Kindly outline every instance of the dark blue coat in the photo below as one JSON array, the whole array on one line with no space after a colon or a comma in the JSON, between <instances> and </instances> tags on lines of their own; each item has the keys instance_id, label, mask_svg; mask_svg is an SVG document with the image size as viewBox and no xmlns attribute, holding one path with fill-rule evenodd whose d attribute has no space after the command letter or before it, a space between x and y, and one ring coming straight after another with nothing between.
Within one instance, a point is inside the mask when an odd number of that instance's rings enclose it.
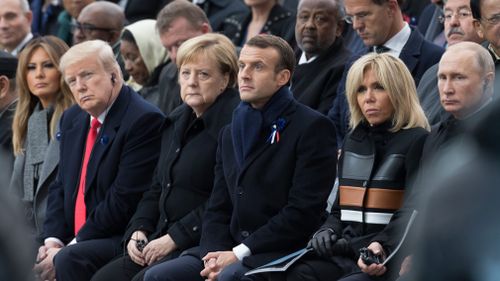
<instances>
[{"instance_id":1,"label":"dark blue coat","mask_svg":"<svg viewBox=\"0 0 500 281\"><path fill-rule=\"evenodd\" d=\"M420 32L411 26L412 31L410 36L403 48L399 57L405 64L407 66L413 77L417 86L421 78L427 69L439 62L442 55L444 53L444 49L424 39ZM343 76L338 88L338 92L332 107L328 113L328 115L334 122L337 134L337 142L339 149L341 146L345 136L349 129L349 121L350 115L345 92L345 86L347 73L353 63L361 56L371 52L372 47L367 47L362 53L354 55L346 66Z\"/></svg>"},{"instance_id":2,"label":"dark blue coat","mask_svg":"<svg viewBox=\"0 0 500 281\"><path fill-rule=\"evenodd\" d=\"M134 212L143 192L149 188L154 168L158 159L160 147L160 128L164 119L163 114L127 86L123 86L119 94L106 117L89 160L86 178L85 201L87 213L86 222L77 234L77 241L81 241L122 235L129 220ZM46 220L44 226L44 237L55 237L67 244L74 236L74 211L85 142L90 123L89 114L76 105L65 111L61 118L58 136L60 143L60 160L57 178L49 188L49 194Z\"/></svg>"},{"instance_id":3,"label":"dark blue coat","mask_svg":"<svg viewBox=\"0 0 500 281\"><path fill-rule=\"evenodd\" d=\"M293 100L284 110L280 117L284 119L286 123L280 135L280 141L272 144L267 140L271 132L271 128L264 128L258 142L245 159L241 166L237 162L233 142L231 126L227 126L221 131L216 161L214 186L203 223L203 231L201 241L201 256L213 251L228 250L243 242L253 253L243 260L244 264L254 267L304 247L312 234L319 226L326 207L326 200L334 182L336 171L336 151L334 125L325 117L304 105Z\"/></svg>"}]
</instances>

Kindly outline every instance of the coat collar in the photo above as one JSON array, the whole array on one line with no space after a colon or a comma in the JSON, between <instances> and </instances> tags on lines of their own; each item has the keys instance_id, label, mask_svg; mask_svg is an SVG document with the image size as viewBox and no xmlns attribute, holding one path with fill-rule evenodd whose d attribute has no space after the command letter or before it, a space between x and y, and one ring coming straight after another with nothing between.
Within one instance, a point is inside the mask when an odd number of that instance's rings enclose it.
<instances>
[{"instance_id":1,"label":"coat collar","mask_svg":"<svg viewBox=\"0 0 500 281\"><path fill-rule=\"evenodd\" d=\"M263 134L264 132L265 141L260 141L257 145L244 161L239 174L238 181L242 176L248 167L265 151L269 148L274 145L279 145L278 143L272 144L267 140L271 132L271 128L269 126L264 129ZM297 108L297 100L293 99L282 112L279 117L287 121L281 131L286 133L286 129L292 121L293 121L291 117ZM286 137L285 135L281 137Z\"/></svg>"},{"instance_id":2,"label":"coat collar","mask_svg":"<svg viewBox=\"0 0 500 281\"><path fill-rule=\"evenodd\" d=\"M233 88L227 88L206 111L200 118L202 121L206 131L212 138L217 139L222 126L228 123L228 119L227 116L231 116L233 110L239 101L239 93ZM177 136L182 137L190 123L191 117L194 112L190 107L183 103L183 104L174 110L169 116L167 120L166 125L173 123L175 130Z\"/></svg>"}]
</instances>

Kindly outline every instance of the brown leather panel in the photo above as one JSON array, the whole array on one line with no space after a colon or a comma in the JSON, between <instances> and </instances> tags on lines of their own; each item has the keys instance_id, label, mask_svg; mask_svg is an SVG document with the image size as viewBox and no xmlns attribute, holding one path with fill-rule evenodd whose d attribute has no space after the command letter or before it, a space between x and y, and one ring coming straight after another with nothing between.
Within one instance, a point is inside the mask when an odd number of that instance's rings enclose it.
<instances>
[{"instance_id":1,"label":"brown leather panel","mask_svg":"<svg viewBox=\"0 0 500 281\"><path fill-rule=\"evenodd\" d=\"M341 206L349 206L370 208L395 210L399 209L402 205L404 196L404 190L400 190L377 188L368 188L349 186L339 186L339 202ZM366 192L366 198L364 207L363 205L363 199Z\"/></svg>"}]
</instances>

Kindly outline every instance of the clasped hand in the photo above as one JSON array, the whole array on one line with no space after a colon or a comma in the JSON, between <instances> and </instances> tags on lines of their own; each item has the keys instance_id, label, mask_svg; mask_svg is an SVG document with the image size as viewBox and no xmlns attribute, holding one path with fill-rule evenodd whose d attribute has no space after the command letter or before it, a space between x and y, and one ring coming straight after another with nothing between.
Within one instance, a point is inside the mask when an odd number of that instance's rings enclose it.
<instances>
[{"instance_id":1,"label":"clasped hand","mask_svg":"<svg viewBox=\"0 0 500 281\"><path fill-rule=\"evenodd\" d=\"M62 247L58 244L49 242L44 245L40 247L38 253L36 263L33 268L36 280L51 280L49 281L55 280L55 270L53 262L54 257Z\"/></svg>"},{"instance_id":2,"label":"clasped hand","mask_svg":"<svg viewBox=\"0 0 500 281\"><path fill-rule=\"evenodd\" d=\"M213 281L217 280L218 274L227 266L237 261L238 260L233 251L219 251L217 252L211 252L202 258L203 262L204 260L205 267L200 273L201 276L205 277L207 281Z\"/></svg>"}]
</instances>

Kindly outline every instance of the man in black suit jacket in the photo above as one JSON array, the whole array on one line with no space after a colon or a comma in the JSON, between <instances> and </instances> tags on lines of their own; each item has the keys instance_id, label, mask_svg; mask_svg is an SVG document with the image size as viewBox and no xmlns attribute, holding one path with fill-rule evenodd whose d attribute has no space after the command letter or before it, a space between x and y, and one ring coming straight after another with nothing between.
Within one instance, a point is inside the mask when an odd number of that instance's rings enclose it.
<instances>
[{"instance_id":1,"label":"man in black suit jacket","mask_svg":"<svg viewBox=\"0 0 500 281\"><path fill-rule=\"evenodd\" d=\"M160 128L164 118L162 113L145 101L135 92L123 84L123 78L110 46L106 42L99 40L92 40L74 46L61 58L60 69L78 104L70 108L61 116L60 131L57 135L60 142L60 160L58 176L50 187L47 209L47 216L44 226L45 245L40 247L35 270L42 280L53 280L55 266L55 278L60 281L89 280L96 270L120 253L120 240L142 194L150 185L160 146ZM83 194L79 192L80 175L85 169L82 159L85 153L86 141L90 123L94 123L96 119L102 124L98 131L89 159L84 180ZM74 222L81 209L76 208L79 196L83 196L85 221L81 228Z\"/></svg>"},{"instance_id":2,"label":"man in black suit jacket","mask_svg":"<svg viewBox=\"0 0 500 281\"><path fill-rule=\"evenodd\" d=\"M327 114L336 95L339 82L341 80L344 69L346 63L351 56L351 52L344 46L342 35L345 24L342 2L338 1L324 0L302 0L299 5L295 29L295 36L298 46L302 52L297 66L291 79L291 90L295 98L300 102L323 114Z\"/></svg>"},{"instance_id":3,"label":"man in black suit jacket","mask_svg":"<svg viewBox=\"0 0 500 281\"><path fill-rule=\"evenodd\" d=\"M0 51L0 167L3 167L0 171L0 182L9 184L12 172L14 160L12 137L12 122L17 102L16 84L15 83L16 70L18 62L17 58L4 51Z\"/></svg>"},{"instance_id":4,"label":"man in black suit jacket","mask_svg":"<svg viewBox=\"0 0 500 281\"><path fill-rule=\"evenodd\" d=\"M326 200L334 182L336 167L335 132L332 124L327 118L294 100L287 86L295 65L293 50L283 39L270 35L258 35L247 42L241 51L239 62L240 71L238 76L241 102L233 113L232 123L222 129L219 139L214 185L203 223L199 255L186 255L148 270L144 280L239 280L246 271L302 248L319 225L326 206Z\"/></svg>"},{"instance_id":5,"label":"man in black suit jacket","mask_svg":"<svg viewBox=\"0 0 500 281\"><path fill-rule=\"evenodd\" d=\"M340 149L344 137L348 130L348 127L350 115L345 94L345 80L347 72L354 61L361 56L372 51L385 52L400 58L409 69L414 79L417 87L422 76L427 69L438 62L444 50L436 45L425 40L418 30L410 26L404 22L400 6L404 0L345 0L346 15L346 20L351 24L363 41L366 48L362 52L355 55L347 65L335 99L328 115L334 121L337 131L337 143Z\"/></svg>"}]
</instances>

